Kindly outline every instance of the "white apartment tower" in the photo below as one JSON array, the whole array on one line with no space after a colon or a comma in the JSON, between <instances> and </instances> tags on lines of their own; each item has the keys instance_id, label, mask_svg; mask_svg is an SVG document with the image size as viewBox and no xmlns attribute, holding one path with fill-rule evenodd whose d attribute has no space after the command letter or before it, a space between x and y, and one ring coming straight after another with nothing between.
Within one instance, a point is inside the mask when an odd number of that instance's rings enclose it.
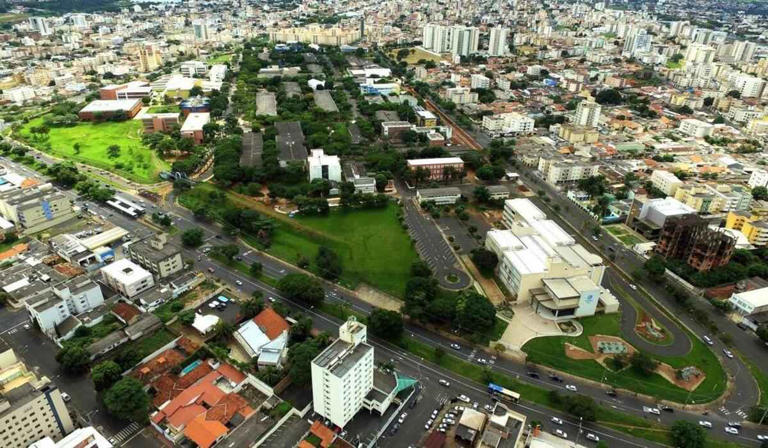
<instances>
[{"instance_id":1,"label":"white apartment tower","mask_svg":"<svg viewBox=\"0 0 768 448\"><path fill-rule=\"evenodd\" d=\"M491 29L490 33L488 55L491 56L504 56L508 54L508 44L509 28L498 26Z\"/></svg>"},{"instance_id":2,"label":"white apartment tower","mask_svg":"<svg viewBox=\"0 0 768 448\"><path fill-rule=\"evenodd\" d=\"M430 50L439 53L444 53L449 51L450 43L451 28L436 24L426 24L423 29L422 45L426 50Z\"/></svg>"},{"instance_id":3,"label":"white apartment tower","mask_svg":"<svg viewBox=\"0 0 768 448\"><path fill-rule=\"evenodd\" d=\"M328 419L336 426L344 428L360 409L366 406L366 397L374 386L374 348L367 343L367 328L352 317L339 327L339 338L319 354L311 363L312 390L314 411Z\"/></svg>"},{"instance_id":4,"label":"white apartment tower","mask_svg":"<svg viewBox=\"0 0 768 448\"><path fill-rule=\"evenodd\" d=\"M464 56L469 56L470 54L477 53L479 41L479 29L475 27L453 26L451 33L451 46L450 50L453 55Z\"/></svg>"},{"instance_id":5,"label":"white apartment tower","mask_svg":"<svg viewBox=\"0 0 768 448\"><path fill-rule=\"evenodd\" d=\"M195 39L196 40L206 41L211 39L211 35L209 25L207 21L202 19L197 19L192 22L193 31Z\"/></svg>"},{"instance_id":6,"label":"white apartment tower","mask_svg":"<svg viewBox=\"0 0 768 448\"><path fill-rule=\"evenodd\" d=\"M586 101L581 101L577 107L574 119L574 125L583 126L594 128L598 127L600 117L601 107L600 105L594 102Z\"/></svg>"},{"instance_id":7,"label":"white apartment tower","mask_svg":"<svg viewBox=\"0 0 768 448\"><path fill-rule=\"evenodd\" d=\"M43 36L47 36L52 34L52 31L46 19L42 17L32 17L28 19L31 27L33 28Z\"/></svg>"},{"instance_id":8,"label":"white apartment tower","mask_svg":"<svg viewBox=\"0 0 768 448\"><path fill-rule=\"evenodd\" d=\"M652 35L648 34L643 28L635 32L631 32L625 39L623 51L623 55L632 56L650 51L652 42Z\"/></svg>"}]
</instances>

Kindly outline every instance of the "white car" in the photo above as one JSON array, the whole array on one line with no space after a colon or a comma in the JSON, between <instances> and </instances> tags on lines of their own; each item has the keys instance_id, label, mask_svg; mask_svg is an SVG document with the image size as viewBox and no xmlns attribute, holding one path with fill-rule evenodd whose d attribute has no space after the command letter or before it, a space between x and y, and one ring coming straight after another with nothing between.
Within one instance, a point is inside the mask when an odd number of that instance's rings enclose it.
<instances>
[{"instance_id":1,"label":"white car","mask_svg":"<svg viewBox=\"0 0 768 448\"><path fill-rule=\"evenodd\" d=\"M440 379L439 382L439 384L446 387L450 387L450 382L444 379Z\"/></svg>"},{"instance_id":2,"label":"white car","mask_svg":"<svg viewBox=\"0 0 768 448\"><path fill-rule=\"evenodd\" d=\"M592 433L587 433L586 438L587 439L594 442L599 442L600 440L598 436Z\"/></svg>"},{"instance_id":3,"label":"white car","mask_svg":"<svg viewBox=\"0 0 768 448\"><path fill-rule=\"evenodd\" d=\"M729 350L724 348L723 351L723 352L729 359L733 359L734 357L733 353Z\"/></svg>"},{"instance_id":4,"label":"white car","mask_svg":"<svg viewBox=\"0 0 768 448\"><path fill-rule=\"evenodd\" d=\"M64 402L69 402L71 399L70 395L65 392L61 392L61 397Z\"/></svg>"},{"instance_id":5,"label":"white car","mask_svg":"<svg viewBox=\"0 0 768 448\"><path fill-rule=\"evenodd\" d=\"M460 395L456 398L459 400L466 403L470 403L471 400L467 396L462 394L463 395Z\"/></svg>"},{"instance_id":6,"label":"white car","mask_svg":"<svg viewBox=\"0 0 768 448\"><path fill-rule=\"evenodd\" d=\"M559 418L555 417L553 417L551 418L551 422L552 422L559 425L563 425L563 420Z\"/></svg>"},{"instance_id":7,"label":"white car","mask_svg":"<svg viewBox=\"0 0 768 448\"><path fill-rule=\"evenodd\" d=\"M493 407L490 405L486 404L485 406L484 404L484 409L489 412L493 410Z\"/></svg>"},{"instance_id":8,"label":"white car","mask_svg":"<svg viewBox=\"0 0 768 448\"><path fill-rule=\"evenodd\" d=\"M461 350L461 346L459 344L453 343L449 345L451 346L450 347L455 350Z\"/></svg>"},{"instance_id":9,"label":"white car","mask_svg":"<svg viewBox=\"0 0 768 448\"><path fill-rule=\"evenodd\" d=\"M702 420L701 420L697 423L701 426L705 428L712 428L712 423L708 421Z\"/></svg>"},{"instance_id":10,"label":"white car","mask_svg":"<svg viewBox=\"0 0 768 448\"><path fill-rule=\"evenodd\" d=\"M243 282L240 280L235 280L236 285L241 286L243 285Z\"/></svg>"},{"instance_id":11,"label":"white car","mask_svg":"<svg viewBox=\"0 0 768 448\"><path fill-rule=\"evenodd\" d=\"M656 415L660 415L660 411L658 408L654 408L646 406L643 406L643 411L647 413L650 413Z\"/></svg>"},{"instance_id":12,"label":"white car","mask_svg":"<svg viewBox=\"0 0 768 448\"><path fill-rule=\"evenodd\" d=\"M483 365L487 364L487 360L486 360L483 358L478 358L477 361L479 364L483 364Z\"/></svg>"},{"instance_id":13,"label":"white car","mask_svg":"<svg viewBox=\"0 0 768 448\"><path fill-rule=\"evenodd\" d=\"M430 426L429 424L425 424L424 428L426 429L424 430L429 430Z\"/></svg>"},{"instance_id":14,"label":"white car","mask_svg":"<svg viewBox=\"0 0 768 448\"><path fill-rule=\"evenodd\" d=\"M558 436L564 439L567 439L567 433L560 429L556 429L554 433Z\"/></svg>"},{"instance_id":15,"label":"white car","mask_svg":"<svg viewBox=\"0 0 768 448\"><path fill-rule=\"evenodd\" d=\"M708 336L707 335L703 336L704 341L709 345L713 345L714 343L712 339Z\"/></svg>"},{"instance_id":16,"label":"white car","mask_svg":"<svg viewBox=\"0 0 768 448\"><path fill-rule=\"evenodd\" d=\"M768 440L768 435L757 435L757 440L761 441L765 441Z\"/></svg>"},{"instance_id":17,"label":"white car","mask_svg":"<svg viewBox=\"0 0 768 448\"><path fill-rule=\"evenodd\" d=\"M736 428L730 426L726 426L724 429L726 433L734 435L738 435L739 434L739 430Z\"/></svg>"},{"instance_id":18,"label":"white car","mask_svg":"<svg viewBox=\"0 0 768 448\"><path fill-rule=\"evenodd\" d=\"M276 301L277 300L273 297L268 297L268 299L271 303L275 303Z\"/></svg>"},{"instance_id":19,"label":"white car","mask_svg":"<svg viewBox=\"0 0 768 448\"><path fill-rule=\"evenodd\" d=\"M637 290L637 286L634 284L629 284L629 287L633 289L633 290Z\"/></svg>"},{"instance_id":20,"label":"white car","mask_svg":"<svg viewBox=\"0 0 768 448\"><path fill-rule=\"evenodd\" d=\"M577 387L574 385L566 385L565 388L566 389L570 391L575 392L577 391Z\"/></svg>"}]
</instances>

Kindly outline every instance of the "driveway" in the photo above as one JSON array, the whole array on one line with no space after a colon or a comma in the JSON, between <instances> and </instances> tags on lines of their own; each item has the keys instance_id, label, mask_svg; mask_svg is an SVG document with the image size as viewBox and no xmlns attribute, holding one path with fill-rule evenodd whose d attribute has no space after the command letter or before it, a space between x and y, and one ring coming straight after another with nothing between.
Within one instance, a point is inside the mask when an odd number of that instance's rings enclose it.
<instances>
[{"instance_id":1,"label":"driveway","mask_svg":"<svg viewBox=\"0 0 768 448\"><path fill-rule=\"evenodd\" d=\"M421 256L434 272L441 287L451 290L460 290L470 286L471 280L468 274L462 269L458 268L460 264L457 257L435 224L423 215L413 200L405 200L404 204L405 220L408 226L410 234L416 242L416 248ZM450 281L449 276L454 276L456 281Z\"/></svg>"}]
</instances>

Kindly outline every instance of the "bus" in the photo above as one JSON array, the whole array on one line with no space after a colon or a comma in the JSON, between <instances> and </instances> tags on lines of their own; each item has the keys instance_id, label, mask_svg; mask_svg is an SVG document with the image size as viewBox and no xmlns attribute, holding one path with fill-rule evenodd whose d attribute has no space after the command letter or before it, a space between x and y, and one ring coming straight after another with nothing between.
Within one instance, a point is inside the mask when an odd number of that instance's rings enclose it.
<instances>
[{"instance_id":1,"label":"bus","mask_svg":"<svg viewBox=\"0 0 768 448\"><path fill-rule=\"evenodd\" d=\"M512 402L513 403L518 403L520 399L520 394L493 383L488 383L488 390L491 395L497 398Z\"/></svg>"}]
</instances>

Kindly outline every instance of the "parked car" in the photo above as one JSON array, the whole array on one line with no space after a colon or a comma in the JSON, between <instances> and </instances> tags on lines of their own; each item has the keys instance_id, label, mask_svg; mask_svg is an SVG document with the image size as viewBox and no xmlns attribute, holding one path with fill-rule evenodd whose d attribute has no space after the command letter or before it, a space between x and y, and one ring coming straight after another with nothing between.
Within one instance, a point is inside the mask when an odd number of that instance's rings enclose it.
<instances>
[{"instance_id":1,"label":"parked car","mask_svg":"<svg viewBox=\"0 0 768 448\"><path fill-rule=\"evenodd\" d=\"M724 348L723 351L723 352L729 359L733 359L734 357L733 353L729 350Z\"/></svg>"},{"instance_id":2,"label":"parked car","mask_svg":"<svg viewBox=\"0 0 768 448\"><path fill-rule=\"evenodd\" d=\"M586 438L587 439L594 442L599 442L600 440L598 436L592 433L587 433Z\"/></svg>"},{"instance_id":3,"label":"parked car","mask_svg":"<svg viewBox=\"0 0 768 448\"><path fill-rule=\"evenodd\" d=\"M739 429L741 429L742 426L740 422L729 422L727 426Z\"/></svg>"},{"instance_id":4,"label":"parked car","mask_svg":"<svg viewBox=\"0 0 768 448\"><path fill-rule=\"evenodd\" d=\"M468 396L461 394L463 395L460 395L456 398L459 400L466 403L470 403L471 401Z\"/></svg>"},{"instance_id":5,"label":"parked car","mask_svg":"<svg viewBox=\"0 0 768 448\"><path fill-rule=\"evenodd\" d=\"M557 417L552 417L551 419L551 423L552 422L559 425L563 425L563 420Z\"/></svg>"},{"instance_id":6,"label":"parked car","mask_svg":"<svg viewBox=\"0 0 768 448\"><path fill-rule=\"evenodd\" d=\"M757 440L762 441L767 441L768 439L768 435L757 435Z\"/></svg>"},{"instance_id":7,"label":"parked car","mask_svg":"<svg viewBox=\"0 0 768 448\"><path fill-rule=\"evenodd\" d=\"M461 350L461 346L460 345L455 343L451 343L450 346L452 349L457 350Z\"/></svg>"},{"instance_id":8,"label":"parked car","mask_svg":"<svg viewBox=\"0 0 768 448\"><path fill-rule=\"evenodd\" d=\"M61 397L64 402L68 402L71 401L71 398L69 394L65 392L61 392Z\"/></svg>"},{"instance_id":9,"label":"parked car","mask_svg":"<svg viewBox=\"0 0 768 448\"><path fill-rule=\"evenodd\" d=\"M574 385L570 385L570 384L565 386L565 389L569 391L575 392L577 391L577 387Z\"/></svg>"},{"instance_id":10,"label":"parked car","mask_svg":"<svg viewBox=\"0 0 768 448\"><path fill-rule=\"evenodd\" d=\"M209 267L208 270L209 273L214 273L215 271L215 269L211 267Z\"/></svg>"},{"instance_id":11,"label":"parked car","mask_svg":"<svg viewBox=\"0 0 768 448\"><path fill-rule=\"evenodd\" d=\"M703 338L705 342L709 345L713 345L714 343L712 339L709 336L705 335L704 334Z\"/></svg>"},{"instance_id":12,"label":"parked car","mask_svg":"<svg viewBox=\"0 0 768 448\"><path fill-rule=\"evenodd\" d=\"M697 423L701 426L705 428L712 428L712 423L708 421L702 420L701 420Z\"/></svg>"},{"instance_id":13,"label":"parked car","mask_svg":"<svg viewBox=\"0 0 768 448\"><path fill-rule=\"evenodd\" d=\"M238 286L242 286L243 284L244 283L240 280L235 280L235 284Z\"/></svg>"}]
</instances>

